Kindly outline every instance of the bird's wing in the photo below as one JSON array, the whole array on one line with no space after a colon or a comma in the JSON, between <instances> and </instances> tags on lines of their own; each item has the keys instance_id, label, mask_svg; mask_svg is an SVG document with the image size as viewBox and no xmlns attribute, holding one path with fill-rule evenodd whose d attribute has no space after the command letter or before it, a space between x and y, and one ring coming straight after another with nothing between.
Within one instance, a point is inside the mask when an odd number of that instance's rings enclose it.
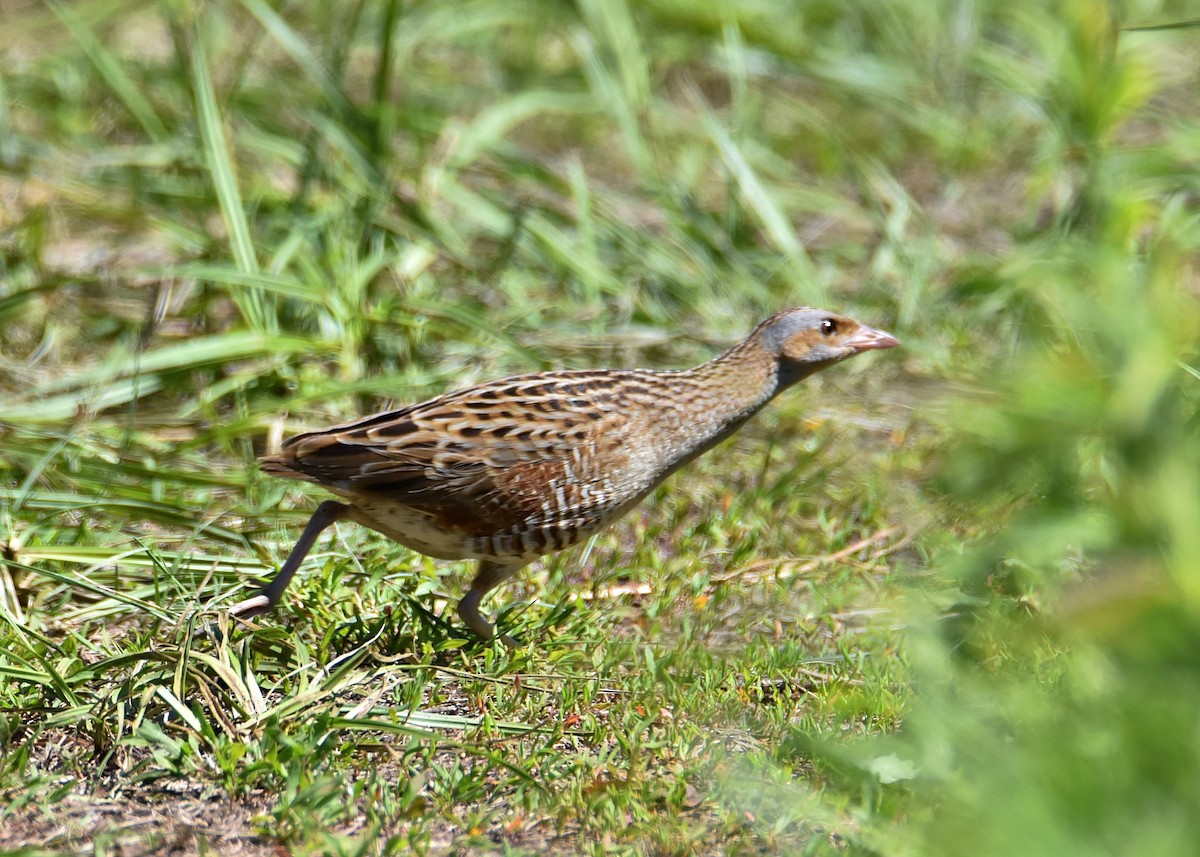
<instances>
[{"instance_id":1,"label":"bird's wing","mask_svg":"<svg viewBox=\"0 0 1200 857\"><path fill-rule=\"evenodd\" d=\"M561 372L504 379L425 402L288 439L279 455L262 459L265 472L317 482L346 495L386 495L409 507L445 509L449 506L471 506L476 512L494 506L503 518L530 513L543 506L548 490L585 478L589 458L620 455L618 434L612 427L620 422L622 399L613 373Z\"/></svg>"}]
</instances>

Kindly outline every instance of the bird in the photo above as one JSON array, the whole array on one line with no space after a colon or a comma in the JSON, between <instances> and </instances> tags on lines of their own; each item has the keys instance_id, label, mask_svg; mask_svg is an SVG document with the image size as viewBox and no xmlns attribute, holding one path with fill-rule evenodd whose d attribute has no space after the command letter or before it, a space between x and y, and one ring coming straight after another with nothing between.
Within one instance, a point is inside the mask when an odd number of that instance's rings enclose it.
<instances>
[{"instance_id":1,"label":"bird","mask_svg":"<svg viewBox=\"0 0 1200 857\"><path fill-rule=\"evenodd\" d=\"M534 560L581 542L621 518L670 475L735 432L782 391L817 372L858 354L900 345L897 337L840 314L808 306L779 311L756 326L746 338L700 366L684 370L615 369L550 371L512 376L449 392L435 398L289 438L278 453L261 458L260 469L269 475L317 483L341 499L321 501L282 567L261 592L228 608L241 620L273 609L320 534L334 523L346 519L376 531L413 550L440 560L478 560L478 570L456 609L463 623L483 641L492 640L496 630L479 610L485 595Z\"/></svg>"}]
</instances>

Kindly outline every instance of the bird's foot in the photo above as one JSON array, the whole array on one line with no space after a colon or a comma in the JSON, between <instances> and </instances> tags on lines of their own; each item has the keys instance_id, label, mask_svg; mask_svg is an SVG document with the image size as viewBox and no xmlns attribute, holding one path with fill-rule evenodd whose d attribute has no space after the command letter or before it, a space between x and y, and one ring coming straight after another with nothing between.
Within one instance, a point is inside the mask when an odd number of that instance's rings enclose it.
<instances>
[{"instance_id":1,"label":"bird's foot","mask_svg":"<svg viewBox=\"0 0 1200 857\"><path fill-rule=\"evenodd\" d=\"M465 625L480 638L486 642L496 639L495 626L484 618L479 611L479 603L485 590L473 588L467 592L458 604L458 612ZM518 648L519 643L514 637L506 634L499 636L500 641L510 649Z\"/></svg>"},{"instance_id":2,"label":"bird's foot","mask_svg":"<svg viewBox=\"0 0 1200 857\"><path fill-rule=\"evenodd\" d=\"M261 593L235 604L229 608L228 613L235 618L246 619L261 615L269 611L273 605L267 595Z\"/></svg>"}]
</instances>

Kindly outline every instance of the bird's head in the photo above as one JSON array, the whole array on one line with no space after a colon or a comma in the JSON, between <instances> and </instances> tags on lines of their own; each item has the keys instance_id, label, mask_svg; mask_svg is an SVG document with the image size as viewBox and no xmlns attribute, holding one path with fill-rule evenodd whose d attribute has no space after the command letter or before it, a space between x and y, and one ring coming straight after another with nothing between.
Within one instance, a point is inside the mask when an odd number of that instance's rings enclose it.
<instances>
[{"instance_id":1,"label":"bird's head","mask_svg":"<svg viewBox=\"0 0 1200 857\"><path fill-rule=\"evenodd\" d=\"M825 310L808 307L783 310L764 321L757 329L758 339L764 349L778 360L781 386L787 386L830 365L868 350L891 348L899 345L899 341L890 334L864 325L849 317Z\"/></svg>"}]
</instances>

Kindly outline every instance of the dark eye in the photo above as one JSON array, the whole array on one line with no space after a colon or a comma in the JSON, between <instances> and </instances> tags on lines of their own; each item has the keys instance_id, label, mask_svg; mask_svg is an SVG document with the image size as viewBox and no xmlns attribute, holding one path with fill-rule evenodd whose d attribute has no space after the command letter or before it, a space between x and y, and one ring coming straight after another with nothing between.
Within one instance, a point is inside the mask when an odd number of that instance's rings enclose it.
<instances>
[{"instance_id":1,"label":"dark eye","mask_svg":"<svg viewBox=\"0 0 1200 857\"><path fill-rule=\"evenodd\" d=\"M826 336L830 336L836 333L838 328L837 322L832 319L824 319L821 324L821 333Z\"/></svg>"}]
</instances>

